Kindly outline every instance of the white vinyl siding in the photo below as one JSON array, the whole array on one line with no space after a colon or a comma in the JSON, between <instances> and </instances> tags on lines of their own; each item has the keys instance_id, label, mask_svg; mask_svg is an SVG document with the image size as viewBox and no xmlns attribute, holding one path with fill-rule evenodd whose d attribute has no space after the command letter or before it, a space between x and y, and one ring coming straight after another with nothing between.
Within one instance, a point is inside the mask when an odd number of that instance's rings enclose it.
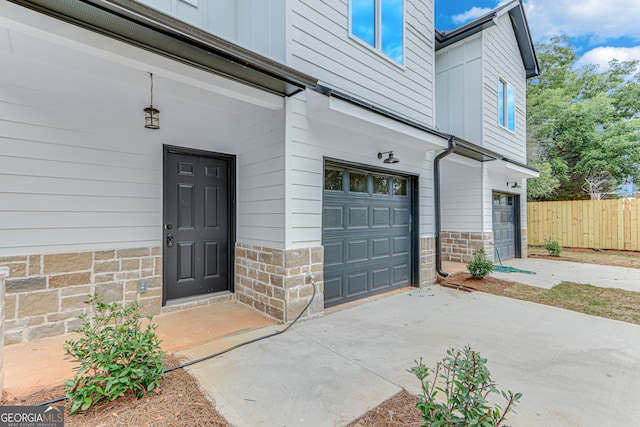
<instances>
[{"instance_id":1,"label":"white vinyl siding","mask_svg":"<svg viewBox=\"0 0 640 427\"><path fill-rule=\"evenodd\" d=\"M251 115L243 117L236 125L235 136L238 167L238 174L236 195L237 199L237 238L238 242L275 248L284 248L285 224L285 188L284 184L285 174L285 166L284 111L258 111Z\"/></svg>"},{"instance_id":2,"label":"white vinyl siding","mask_svg":"<svg viewBox=\"0 0 640 427\"><path fill-rule=\"evenodd\" d=\"M307 96L323 96L315 94L301 93L287 100L287 127L289 131L287 138L287 185L286 194L288 218L287 247L306 247L320 245L322 240L322 206L324 161L325 157L372 167L400 171L412 174L419 174L419 204L420 216L419 223L421 237L433 236L434 230L433 197L433 152L422 152L415 148L394 146L394 155L400 159L400 163L385 166L376 154L389 146L389 141L376 135L352 127L328 126L309 119L307 113Z\"/></svg>"},{"instance_id":3,"label":"white vinyl siding","mask_svg":"<svg viewBox=\"0 0 640 427\"><path fill-rule=\"evenodd\" d=\"M451 155L441 161L441 206L442 230L454 232L483 232L482 213L482 170L481 163L455 155Z\"/></svg>"},{"instance_id":4,"label":"white vinyl siding","mask_svg":"<svg viewBox=\"0 0 640 427\"><path fill-rule=\"evenodd\" d=\"M522 162L526 162L526 96L526 74L511 22L509 16L506 14L497 19L497 25L488 29L483 32L484 92L484 97L482 110L484 114L483 120L484 124L483 146L489 149L500 153L514 160ZM511 131L506 127L500 127L498 113L498 83L501 79L506 82L514 89L515 95L514 123L515 131Z\"/></svg>"},{"instance_id":5,"label":"white vinyl siding","mask_svg":"<svg viewBox=\"0 0 640 427\"><path fill-rule=\"evenodd\" d=\"M183 0L138 0L141 2L194 26L260 54L280 62L285 62L286 40L286 0L200 0L192 4Z\"/></svg>"},{"instance_id":6,"label":"white vinyl siding","mask_svg":"<svg viewBox=\"0 0 640 427\"><path fill-rule=\"evenodd\" d=\"M321 84L345 93L425 125L433 126L433 68L434 42L433 11L431 2L411 0L405 2L405 59L403 69L391 61L349 36L349 0L294 0L290 18L290 44L287 56L287 64L319 79Z\"/></svg>"},{"instance_id":7,"label":"white vinyl siding","mask_svg":"<svg viewBox=\"0 0 640 427\"><path fill-rule=\"evenodd\" d=\"M162 245L163 218L163 144L237 155L238 209L238 241L284 247L284 110L260 108L216 93L229 91L216 83L227 84L227 80L145 52L128 45L78 29L84 40L92 40L109 51L83 45L82 51L12 31L0 32L0 62L6 65L0 77L0 221L0 256ZM145 130L143 109L149 102L148 69L154 70L154 104L160 111L160 130ZM129 66L133 61L144 57L148 61L142 70ZM53 27L68 30L63 22L42 18ZM250 88L256 99L264 98L264 92Z\"/></svg>"}]
</instances>

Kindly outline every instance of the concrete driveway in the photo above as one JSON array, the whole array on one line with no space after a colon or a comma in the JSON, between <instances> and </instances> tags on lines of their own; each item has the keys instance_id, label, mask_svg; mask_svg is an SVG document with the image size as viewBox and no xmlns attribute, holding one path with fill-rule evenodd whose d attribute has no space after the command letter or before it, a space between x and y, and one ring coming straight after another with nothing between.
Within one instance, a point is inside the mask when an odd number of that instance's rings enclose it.
<instances>
[{"instance_id":1,"label":"concrete driveway","mask_svg":"<svg viewBox=\"0 0 640 427\"><path fill-rule=\"evenodd\" d=\"M583 284L590 284L594 286L610 288L617 288L631 291L640 292L640 269L629 268L552 260L528 258L524 259L514 259L506 261L502 264L537 273L533 275L518 273L504 273L492 272L491 276L528 285L550 289L563 281L573 282Z\"/></svg>"},{"instance_id":2,"label":"concrete driveway","mask_svg":"<svg viewBox=\"0 0 640 427\"><path fill-rule=\"evenodd\" d=\"M419 390L418 381L405 371L421 355L430 367L443 357L448 347L470 345L488 358L488 365L499 388L524 393L516 414L509 416L509 424L515 426L636 426L640 415L640 326L604 319L546 306L480 293L469 294L438 287L432 289L412 290L298 324L285 334L240 348L217 358L192 366L190 371L214 400L219 411L235 426L338 426L345 425L403 388L415 393ZM219 349L202 346L187 353L193 358Z\"/></svg>"}]
</instances>

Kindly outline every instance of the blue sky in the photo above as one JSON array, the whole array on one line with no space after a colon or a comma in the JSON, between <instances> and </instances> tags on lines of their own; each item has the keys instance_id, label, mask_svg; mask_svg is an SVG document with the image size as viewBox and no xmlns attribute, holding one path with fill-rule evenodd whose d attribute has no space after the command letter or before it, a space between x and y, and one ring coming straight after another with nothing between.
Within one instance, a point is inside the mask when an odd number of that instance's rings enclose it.
<instances>
[{"instance_id":1,"label":"blue sky","mask_svg":"<svg viewBox=\"0 0 640 427\"><path fill-rule=\"evenodd\" d=\"M534 43L545 42L550 36L562 34L569 36L578 54L582 56L581 64L592 63L600 65L601 69L606 69L609 61L613 59L625 60L640 59L640 0L524 0L525 8ZM499 5L510 1L492 0L435 0L436 28L442 31L456 28L488 12Z\"/></svg>"}]
</instances>

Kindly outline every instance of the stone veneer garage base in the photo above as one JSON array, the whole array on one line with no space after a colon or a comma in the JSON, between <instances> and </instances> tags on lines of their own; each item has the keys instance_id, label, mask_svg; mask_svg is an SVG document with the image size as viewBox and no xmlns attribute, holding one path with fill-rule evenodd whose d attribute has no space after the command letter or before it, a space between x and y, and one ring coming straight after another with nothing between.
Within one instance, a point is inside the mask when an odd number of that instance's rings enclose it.
<instances>
[{"instance_id":1,"label":"stone veneer garage base","mask_svg":"<svg viewBox=\"0 0 640 427\"><path fill-rule=\"evenodd\" d=\"M292 321L304 308L311 298L313 291L312 276L316 286L316 296L313 303L305 314L304 318L319 316L324 312L323 281L323 259L324 251L322 246L296 249L280 249L237 243L235 257L236 270L235 283L235 290L238 300L278 320L285 322Z\"/></svg>"},{"instance_id":2,"label":"stone veneer garage base","mask_svg":"<svg viewBox=\"0 0 640 427\"><path fill-rule=\"evenodd\" d=\"M419 284L420 288L434 285L436 282L435 257L435 238L430 238L424 237L420 239L420 279Z\"/></svg>"}]
</instances>

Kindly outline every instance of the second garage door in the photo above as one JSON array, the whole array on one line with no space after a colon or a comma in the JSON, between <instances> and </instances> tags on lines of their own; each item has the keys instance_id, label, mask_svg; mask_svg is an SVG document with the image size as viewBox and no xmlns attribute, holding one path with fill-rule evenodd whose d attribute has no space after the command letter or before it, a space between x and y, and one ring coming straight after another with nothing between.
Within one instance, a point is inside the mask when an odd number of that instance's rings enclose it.
<instances>
[{"instance_id":1,"label":"second garage door","mask_svg":"<svg viewBox=\"0 0 640 427\"><path fill-rule=\"evenodd\" d=\"M516 249L516 242L517 238L516 233L516 211L517 197L514 195L498 193L493 192L493 222L494 244L494 258L495 262L511 259L517 256Z\"/></svg>"},{"instance_id":2,"label":"second garage door","mask_svg":"<svg viewBox=\"0 0 640 427\"><path fill-rule=\"evenodd\" d=\"M413 184L409 177L337 166L326 166L323 207L323 244L325 249L324 264L324 288L325 306L331 306L411 284L412 256L411 220Z\"/></svg>"}]
</instances>

